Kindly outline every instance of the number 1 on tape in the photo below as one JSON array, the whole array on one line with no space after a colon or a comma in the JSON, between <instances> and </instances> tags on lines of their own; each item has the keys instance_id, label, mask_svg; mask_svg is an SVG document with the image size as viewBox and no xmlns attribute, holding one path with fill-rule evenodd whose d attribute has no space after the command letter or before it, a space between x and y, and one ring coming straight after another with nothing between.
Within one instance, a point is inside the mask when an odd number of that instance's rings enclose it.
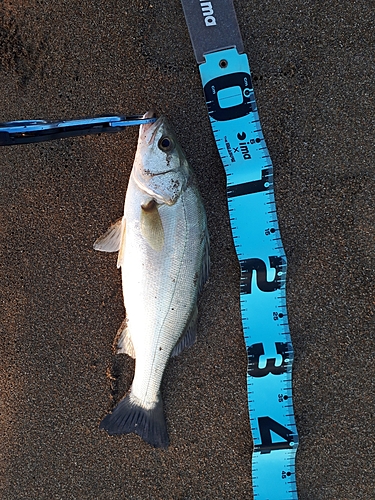
<instances>
[{"instance_id":1,"label":"number 1 on tape","mask_svg":"<svg viewBox=\"0 0 375 500\"><path fill-rule=\"evenodd\" d=\"M248 399L250 422L254 443L252 471L254 498L258 500L296 500L295 458L298 442L298 436L294 418L292 398L292 374L293 352L288 324L285 287L286 279L286 259L281 239L277 218L273 185L273 167L262 132L253 89L247 56L243 53L243 46L233 6L232 0L217 0L214 5L210 2L181 0L200 72L210 120L216 142L227 176L227 198L233 238L241 268L241 314L248 359Z\"/></svg>"}]
</instances>

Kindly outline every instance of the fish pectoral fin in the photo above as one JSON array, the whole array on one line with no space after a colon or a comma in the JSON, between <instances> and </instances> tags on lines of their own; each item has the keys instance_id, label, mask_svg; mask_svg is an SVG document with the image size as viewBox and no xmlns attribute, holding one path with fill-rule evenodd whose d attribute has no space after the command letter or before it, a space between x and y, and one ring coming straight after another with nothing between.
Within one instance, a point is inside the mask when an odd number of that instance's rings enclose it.
<instances>
[{"instance_id":1,"label":"fish pectoral fin","mask_svg":"<svg viewBox=\"0 0 375 500\"><path fill-rule=\"evenodd\" d=\"M117 262L117 268L119 268L122 266L125 252L126 232L126 222L125 217L123 217L120 229L120 241L119 252Z\"/></svg>"},{"instance_id":2,"label":"fish pectoral fin","mask_svg":"<svg viewBox=\"0 0 375 500\"><path fill-rule=\"evenodd\" d=\"M176 356L180 354L184 349L191 346L195 343L197 334L197 327L198 309L196 304L191 315L188 323L183 333L178 342L175 346L170 356Z\"/></svg>"},{"instance_id":3,"label":"fish pectoral fin","mask_svg":"<svg viewBox=\"0 0 375 500\"><path fill-rule=\"evenodd\" d=\"M94 242L93 248L96 250L106 252L117 252L120 248L121 234L121 230L122 218L119 218L115 223L111 225L107 231Z\"/></svg>"},{"instance_id":4,"label":"fish pectoral fin","mask_svg":"<svg viewBox=\"0 0 375 500\"><path fill-rule=\"evenodd\" d=\"M161 251L164 245L164 231L161 219L158 208L158 204L154 200L150 200L150 201L141 205L141 232L143 236L152 248L157 251Z\"/></svg>"},{"instance_id":5,"label":"fish pectoral fin","mask_svg":"<svg viewBox=\"0 0 375 500\"><path fill-rule=\"evenodd\" d=\"M122 354L120 353L126 354L135 359L135 352L132 340L131 339L130 331L128 327L128 321L126 317L120 327L115 338L114 346L117 354Z\"/></svg>"}]
</instances>

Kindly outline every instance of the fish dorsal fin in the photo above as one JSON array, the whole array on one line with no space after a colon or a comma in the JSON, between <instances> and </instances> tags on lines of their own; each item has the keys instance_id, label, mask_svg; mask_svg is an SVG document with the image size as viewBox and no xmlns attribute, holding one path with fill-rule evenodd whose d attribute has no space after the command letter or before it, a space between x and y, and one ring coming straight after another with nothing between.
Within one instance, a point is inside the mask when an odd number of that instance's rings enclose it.
<instances>
[{"instance_id":1,"label":"fish dorsal fin","mask_svg":"<svg viewBox=\"0 0 375 500\"><path fill-rule=\"evenodd\" d=\"M184 349L191 346L195 343L197 334L197 326L198 310L197 305L195 305L186 328L185 328L184 332L175 346L170 356L176 356L180 354Z\"/></svg>"},{"instance_id":2,"label":"fish dorsal fin","mask_svg":"<svg viewBox=\"0 0 375 500\"><path fill-rule=\"evenodd\" d=\"M164 231L161 219L158 208L158 204L153 200L148 201L148 202L141 205L141 232L143 236L151 247L152 248L157 251L161 251L164 245Z\"/></svg>"},{"instance_id":3,"label":"fish dorsal fin","mask_svg":"<svg viewBox=\"0 0 375 500\"><path fill-rule=\"evenodd\" d=\"M206 229L204 235L204 247L203 254L201 271L199 276L198 289L198 294L200 294L205 284L208 279L210 268L210 257L209 252L210 248L209 241L209 236L207 228Z\"/></svg>"},{"instance_id":4,"label":"fish dorsal fin","mask_svg":"<svg viewBox=\"0 0 375 500\"><path fill-rule=\"evenodd\" d=\"M115 223L111 225L107 231L94 242L93 248L96 250L106 252L114 252L118 251L120 247L121 237L121 231L122 217L115 222Z\"/></svg>"},{"instance_id":5,"label":"fish dorsal fin","mask_svg":"<svg viewBox=\"0 0 375 500\"><path fill-rule=\"evenodd\" d=\"M134 359L135 359L135 352L132 340L131 339L130 331L128 327L128 321L126 317L120 327L117 333L115 340L115 347L117 354L123 353L128 355Z\"/></svg>"},{"instance_id":6,"label":"fish dorsal fin","mask_svg":"<svg viewBox=\"0 0 375 500\"><path fill-rule=\"evenodd\" d=\"M118 258L117 263L117 268L121 267L123 262L125 250L125 246L126 226L126 221L124 216L122 220L120 231L120 242Z\"/></svg>"},{"instance_id":7,"label":"fish dorsal fin","mask_svg":"<svg viewBox=\"0 0 375 500\"><path fill-rule=\"evenodd\" d=\"M186 348L191 346L195 343L197 334L198 307L195 305L188 322L183 334L182 335L172 351L171 356L177 356ZM201 292L208 278L210 268L209 245L209 236L207 228L206 228L203 235L204 240L203 243L203 253L201 270L197 280L198 294Z\"/></svg>"}]
</instances>

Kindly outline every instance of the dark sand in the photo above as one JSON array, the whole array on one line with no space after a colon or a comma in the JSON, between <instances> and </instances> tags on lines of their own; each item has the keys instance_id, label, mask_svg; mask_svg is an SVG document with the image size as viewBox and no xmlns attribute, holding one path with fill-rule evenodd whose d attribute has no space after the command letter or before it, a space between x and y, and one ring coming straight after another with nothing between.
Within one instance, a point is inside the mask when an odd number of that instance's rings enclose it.
<instances>
[{"instance_id":1,"label":"dark sand","mask_svg":"<svg viewBox=\"0 0 375 500\"><path fill-rule=\"evenodd\" d=\"M122 212L125 191L136 147L137 128L115 135L94 136L0 149L0 281L1 285L0 404L0 494L3 499L251 499L251 441L247 409L246 362L239 310L239 272L226 209L225 178L210 129L199 76L179 1L153 2L134 0L80 1L3 0L0 12L0 121L33 118L69 118L109 113L139 113L153 106L170 117L197 176L208 214L212 249L212 272L202 300L198 344L170 363L162 385L171 444L167 451L154 450L135 435L111 438L97 428L100 421L126 391L132 379L133 362L125 356L113 356L112 341L124 315L120 277L115 256L93 252L92 243ZM294 398L300 443L296 468L300 500L374 499L374 374L375 177L374 172L374 3L369 1L297 2L239 0L236 9L252 71L262 123L275 170L277 205L283 240L288 259L288 303L290 324L295 351Z\"/></svg>"}]
</instances>

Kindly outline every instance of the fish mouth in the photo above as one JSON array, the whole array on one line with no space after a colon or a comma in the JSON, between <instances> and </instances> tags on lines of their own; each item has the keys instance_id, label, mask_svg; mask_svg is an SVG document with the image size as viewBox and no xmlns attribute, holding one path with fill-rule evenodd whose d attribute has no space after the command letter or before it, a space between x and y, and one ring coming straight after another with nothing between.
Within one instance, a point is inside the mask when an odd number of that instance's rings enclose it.
<instances>
[{"instance_id":1,"label":"fish mouth","mask_svg":"<svg viewBox=\"0 0 375 500\"><path fill-rule=\"evenodd\" d=\"M148 111L143 115L143 117L141 118L146 119L151 118L155 118L156 116L156 111L154 109L152 109Z\"/></svg>"},{"instance_id":2,"label":"fish mouth","mask_svg":"<svg viewBox=\"0 0 375 500\"><path fill-rule=\"evenodd\" d=\"M144 135L148 134L150 130L155 128L156 126L156 131L159 127L161 122L161 117L160 117L154 122L141 125L140 130L140 134ZM142 118L144 119L151 118L156 118L156 112L153 108L144 114ZM146 141L149 142L151 141Z\"/></svg>"}]
</instances>

